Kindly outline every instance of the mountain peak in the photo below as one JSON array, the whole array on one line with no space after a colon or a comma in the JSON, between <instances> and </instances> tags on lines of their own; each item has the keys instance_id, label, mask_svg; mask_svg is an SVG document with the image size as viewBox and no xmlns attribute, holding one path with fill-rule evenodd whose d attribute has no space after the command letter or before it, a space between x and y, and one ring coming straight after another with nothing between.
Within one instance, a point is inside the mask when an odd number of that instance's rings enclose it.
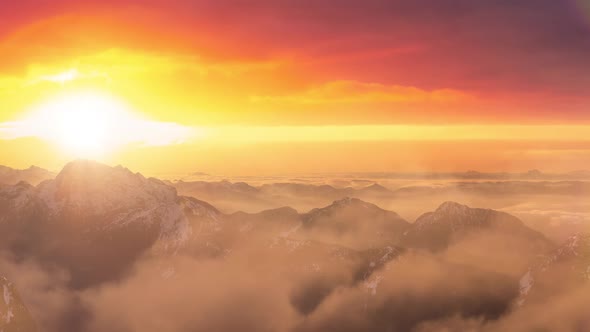
<instances>
[{"instance_id":1,"label":"mountain peak","mask_svg":"<svg viewBox=\"0 0 590 332\"><path fill-rule=\"evenodd\" d=\"M176 189L157 180L148 179L121 166L113 167L89 160L76 160L65 165L61 171L54 180L43 182L39 188L41 198L55 212L64 208L71 208L77 211L84 211L99 215L106 211L112 211L118 209L122 211L134 207L143 206L147 208L154 204L158 205L175 204L178 198Z\"/></svg>"},{"instance_id":2,"label":"mountain peak","mask_svg":"<svg viewBox=\"0 0 590 332\"><path fill-rule=\"evenodd\" d=\"M361 209L369 209L379 211L385 211L376 205L362 200L357 198L351 197L345 197L338 200L333 201L333 203L329 205L322 208L315 209L313 210L326 211L333 211L350 208Z\"/></svg>"},{"instance_id":3,"label":"mountain peak","mask_svg":"<svg viewBox=\"0 0 590 332\"><path fill-rule=\"evenodd\" d=\"M261 211L260 214L264 214L281 215L298 215L298 211L297 210L293 208L288 206L283 206L285 207L280 207L272 209Z\"/></svg>"},{"instance_id":4,"label":"mountain peak","mask_svg":"<svg viewBox=\"0 0 590 332\"><path fill-rule=\"evenodd\" d=\"M48 171L40 167L33 165L32 165L26 170L35 171Z\"/></svg>"},{"instance_id":5,"label":"mountain peak","mask_svg":"<svg viewBox=\"0 0 590 332\"><path fill-rule=\"evenodd\" d=\"M344 198L338 200L332 201L334 202L330 205L337 206L345 206L358 204L367 203L357 198L348 197L344 197Z\"/></svg>"},{"instance_id":6,"label":"mountain peak","mask_svg":"<svg viewBox=\"0 0 590 332\"><path fill-rule=\"evenodd\" d=\"M449 201L443 203L433 212L426 213L421 216L415 221L412 229L406 233L406 241L410 246L427 248L431 250L440 250L446 248L451 242L456 241L468 233L480 231L484 229L492 229L496 232L504 233L508 233L514 236L519 236L542 248L544 250L550 245L549 241L539 233L527 227L517 218L505 212L488 209L478 208L472 208L468 206L454 202Z\"/></svg>"},{"instance_id":7,"label":"mountain peak","mask_svg":"<svg viewBox=\"0 0 590 332\"><path fill-rule=\"evenodd\" d=\"M302 216L303 225L300 231L307 234L318 241L326 241L357 249L376 248L394 243L400 239L404 231L411 225L394 212L383 209L374 204L366 202L357 198L346 197L335 201L329 206L314 209Z\"/></svg>"},{"instance_id":8,"label":"mountain peak","mask_svg":"<svg viewBox=\"0 0 590 332\"><path fill-rule=\"evenodd\" d=\"M115 167L109 166L96 161L84 159L79 159L72 161L68 162L62 169L58 176L64 174L68 174L82 172L110 172L116 170L124 170L130 172L128 169L123 167L119 165Z\"/></svg>"},{"instance_id":9,"label":"mountain peak","mask_svg":"<svg viewBox=\"0 0 590 332\"><path fill-rule=\"evenodd\" d=\"M543 174L540 170L536 169L531 169L533 170L528 170L526 173L527 176L532 177L539 177L543 175Z\"/></svg>"},{"instance_id":10,"label":"mountain peak","mask_svg":"<svg viewBox=\"0 0 590 332\"><path fill-rule=\"evenodd\" d=\"M452 213L450 214L464 213L465 211L472 210L469 206L461 204L456 202L451 201L447 201L443 203L436 209L435 213Z\"/></svg>"},{"instance_id":11,"label":"mountain peak","mask_svg":"<svg viewBox=\"0 0 590 332\"><path fill-rule=\"evenodd\" d=\"M88 185L92 186L93 184L102 183L113 180L125 182L134 181L140 182L145 181L145 177L138 173L133 173L128 169L119 165L120 166L112 167L95 161L87 160L76 160L66 164L56 177L56 181L61 184L64 183L72 184L77 183L81 185Z\"/></svg>"},{"instance_id":12,"label":"mountain peak","mask_svg":"<svg viewBox=\"0 0 590 332\"><path fill-rule=\"evenodd\" d=\"M14 185L19 182L24 181L29 183L33 185L36 185L46 180L54 178L55 174L49 171L39 167L35 166L31 166L26 169L15 169L8 167L0 165L0 184Z\"/></svg>"},{"instance_id":13,"label":"mountain peak","mask_svg":"<svg viewBox=\"0 0 590 332\"><path fill-rule=\"evenodd\" d=\"M378 193L386 193L390 192L390 190L376 182L366 187L362 188L362 190L367 191Z\"/></svg>"}]
</instances>

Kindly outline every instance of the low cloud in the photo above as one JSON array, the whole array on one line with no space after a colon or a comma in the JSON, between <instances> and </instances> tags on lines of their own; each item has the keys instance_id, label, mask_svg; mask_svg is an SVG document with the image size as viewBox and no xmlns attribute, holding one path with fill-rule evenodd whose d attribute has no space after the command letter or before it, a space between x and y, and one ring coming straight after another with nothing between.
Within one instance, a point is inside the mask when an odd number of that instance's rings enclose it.
<instances>
[{"instance_id":1,"label":"low cloud","mask_svg":"<svg viewBox=\"0 0 590 332\"><path fill-rule=\"evenodd\" d=\"M311 88L298 94L277 96L252 96L250 101L257 102L288 103L303 104L375 103L407 103L411 104L422 103L452 103L463 102L474 99L474 97L460 91L449 89L425 90L414 87L394 85L388 85L348 80L342 80L338 81L331 81Z\"/></svg>"}]
</instances>

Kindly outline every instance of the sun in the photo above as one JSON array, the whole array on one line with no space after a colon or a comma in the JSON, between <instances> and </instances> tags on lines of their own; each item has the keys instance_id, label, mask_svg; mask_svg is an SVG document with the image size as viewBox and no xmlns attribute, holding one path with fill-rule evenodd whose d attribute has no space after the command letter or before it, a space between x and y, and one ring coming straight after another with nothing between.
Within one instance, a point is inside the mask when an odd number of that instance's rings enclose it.
<instances>
[{"instance_id":1,"label":"sun","mask_svg":"<svg viewBox=\"0 0 590 332\"><path fill-rule=\"evenodd\" d=\"M14 120L0 128L0 133L7 137L19 138L24 137L34 137L53 144L59 148L65 157L101 160L105 161L113 157L115 152L119 153L127 149L158 147L181 144L205 138L205 130L196 127L186 126L172 122L164 122L149 118L144 113L136 111L121 99L109 94L94 92L77 92L69 91L54 97L32 107L22 118Z\"/></svg>"},{"instance_id":2,"label":"sun","mask_svg":"<svg viewBox=\"0 0 590 332\"><path fill-rule=\"evenodd\" d=\"M55 139L58 144L67 150L79 154L83 153L94 154L104 151L108 144L108 130L109 120L108 115L101 111L98 105L102 104L102 100L94 100L87 98L80 98L76 97L67 100L58 106L61 110L55 114Z\"/></svg>"},{"instance_id":3,"label":"sun","mask_svg":"<svg viewBox=\"0 0 590 332\"><path fill-rule=\"evenodd\" d=\"M49 101L41 105L34 113L32 117L39 128L43 130L42 136L58 146L67 154L78 157L98 158L116 149L123 143L120 139L121 129L130 117L128 108L121 102L112 97L98 93L72 93Z\"/></svg>"}]
</instances>

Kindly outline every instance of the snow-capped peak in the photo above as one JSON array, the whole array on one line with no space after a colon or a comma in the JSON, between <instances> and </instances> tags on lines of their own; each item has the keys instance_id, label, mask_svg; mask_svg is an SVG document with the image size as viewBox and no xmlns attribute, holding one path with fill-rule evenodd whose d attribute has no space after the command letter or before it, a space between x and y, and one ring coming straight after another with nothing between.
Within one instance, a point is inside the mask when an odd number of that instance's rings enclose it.
<instances>
[{"instance_id":1,"label":"snow-capped peak","mask_svg":"<svg viewBox=\"0 0 590 332\"><path fill-rule=\"evenodd\" d=\"M365 208L370 208L381 209L375 205L371 203L366 202L360 199L351 197L345 197L341 199L335 201L329 206L325 208L332 208L332 209L336 208L351 207L351 206Z\"/></svg>"},{"instance_id":2,"label":"snow-capped peak","mask_svg":"<svg viewBox=\"0 0 590 332\"><path fill-rule=\"evenodd\" d=\"M67 164L54 180L48 181L39 186L40 197L52 209L54 214L66 209L71 212L82 213L86 215L101 215L113 211L127 211L140 207L147 208L174 203L178 197L175 189L155 179L147 179L140 174L136 174L123 167L111 167L90 161L77 161Z\"/></svg>"},{"instance_id":3,"label":"snow-capped peak","mask_svg":"<svg viewBox=\"0 0 590 332\"><path fill-rule=\"evenodd\" d=\"M176 189L159 180L145 177L120 166L112 167L91 161L79 160L67 164L55 179L45 181L36 188L25 184L0 189L0 193L7 197L10 204L22 206L33 199L39 208L39 216L51 223L65 227L80 227L84 232L105 231L113 229L122 229L129 226L143 226L147 229L158 231L160 242L166 242L165 247L178 247L188 239L192 233L191 220L198 218L216 222L219 211L208 204L194 199L178 196ZM15 215L20 213L15 210Z\"/></svg>"}]
</instances>

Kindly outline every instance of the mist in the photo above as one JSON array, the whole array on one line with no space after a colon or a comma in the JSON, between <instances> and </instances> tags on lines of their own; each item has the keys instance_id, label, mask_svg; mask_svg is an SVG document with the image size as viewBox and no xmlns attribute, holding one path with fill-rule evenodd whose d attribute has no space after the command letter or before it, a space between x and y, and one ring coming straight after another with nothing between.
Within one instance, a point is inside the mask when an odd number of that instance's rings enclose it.
<instances>
[{"instance_id":1,"label":"mist","mask_svg":"<svg viewBox=\"0 0 590 332\"><path fill-rule=\"evenodd\" d=\"M245 183L224 188L254 193L275 203L291 197L305 199L353 194L362 198L342 197L309 210L300 211L286 206L254 213L220 211L213 204L180 194L171 183L145 177L121 167L112 167L81 160L65 167L57 177L35 186L20 184L4 187L0 206L6 218L1 221L0 272L15 289L6 309L5 331L19 331L33 323L37 331L58 332L141 331L351 331L528 331L533 330L584 331L589 327L585 312L588 289L588 236L581 234L567 237L553 236L506 212L468 206L455 202L438 202L435 198L489 197L488 207L500 200L527 201L530 206L554 199L558 194L529 191L555 185L508 183L513 193L503 196L495 192L498 185L481 182L459 187L452 184L427 189L406 187L402 190L363 183L353 187L310 185L253 186ZM411 209L423 209L414 220L377 204L399 205L412 200ZM561 187L563 199L575 197L570 185ZM209 184L209 191L220 190L216 183Z\"/></svg>"}]
</instances>

